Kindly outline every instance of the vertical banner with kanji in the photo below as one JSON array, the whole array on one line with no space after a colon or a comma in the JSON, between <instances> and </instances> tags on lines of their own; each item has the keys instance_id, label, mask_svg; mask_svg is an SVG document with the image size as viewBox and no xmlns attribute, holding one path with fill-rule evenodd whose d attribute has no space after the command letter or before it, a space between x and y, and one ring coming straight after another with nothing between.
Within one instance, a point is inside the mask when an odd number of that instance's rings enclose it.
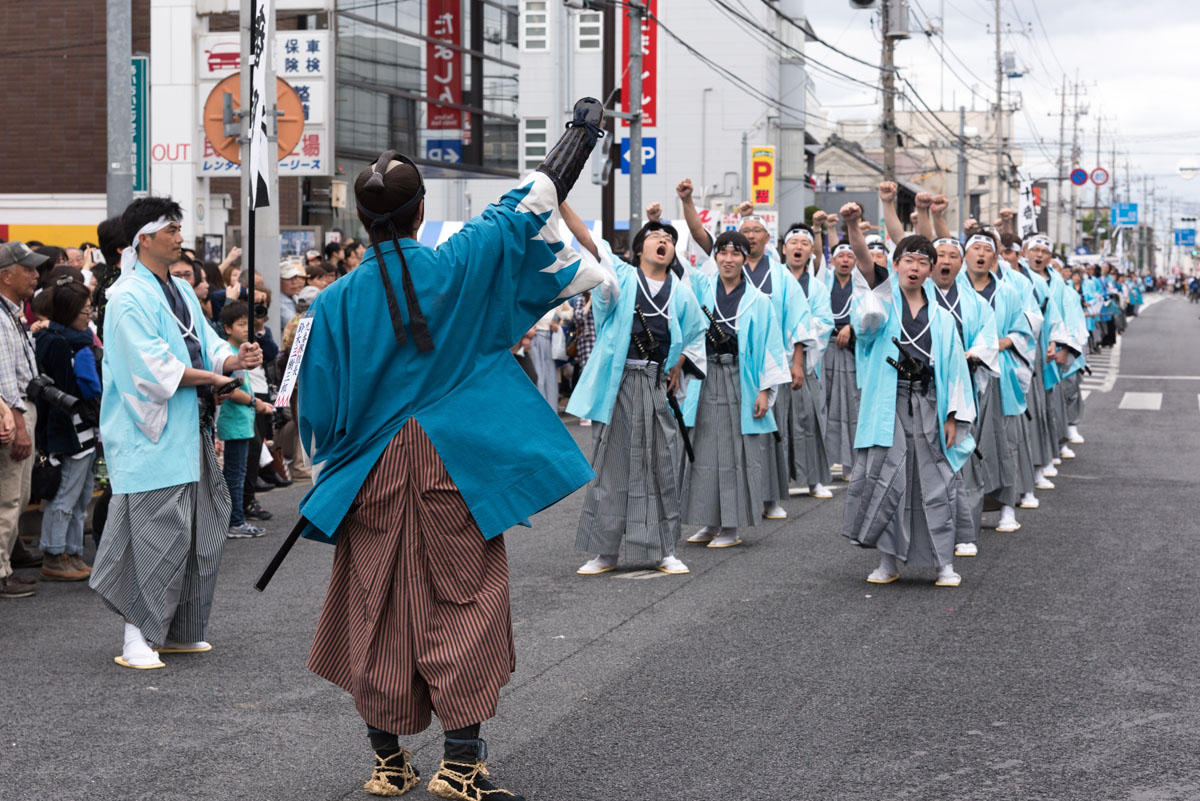
<instances>
[{"instance_id":1,"label":"vertical banner with kanji","mask_svg":"<svg viewBox=\"0 0 1200 801\"><path fill-rule=\"evenodd\" d=\"M250 126L249 135L249 157L244 159L251 169L250 193L250 209L270 206L270 167L276 156L276 145L270 141L271 132L268 127L266 103L267 74L270 70L265 62L266 45L274 19L273 0L252 0L252 20L249 61L251 101L249 105Z\"/></svg>"},{"instance_id":2,"label":"vertical banner with kanji","mask_svg":"<svg viewBox=\"0 0 1200 801\"><path fill-rule=\"evenodd\" d=\"M441 43L457 46L461 45L461 0L429 0L427 7L427 35L433 40L426 43L426 92L429 99L426 128L444 130L460 130L463 126L463 115L460 109L437 105L433 100L462 105L462 51Z\"/></svg>"},{"instance_id":3,"label":"vertical banner with kanji","mask_svg":"<svg viewBox=\"0 0 1200 801\"><path fill-rule=\"evenodd\" d=\"M657 16L658 0L644 0L648 13L642 16L641 35L642 64L643 70L641 107L643 128L656 126L657 72L657 24L651 20ZM622 24L622 56L624 63L628 64L630 55L629 28L627 24ZM630 109L629 74L625 69L622 79L622 96L626 109ZM622 126L629 127L629 120L622 120Z\"/></svg>"},{"instance_id":4,"label":"vertical banner with kanji","mask_svg":"<svg viewBox=\"0 0 1200 801\"><path fill-rule=\"evenodd\" d=\"M1020 186L1020 205L1018 215L1018 233L1022 238L1030 236L1038 231L1037 209L1035 203L1035 192L1031 181L1022 180Z\"/></svg>"}]
</instances>

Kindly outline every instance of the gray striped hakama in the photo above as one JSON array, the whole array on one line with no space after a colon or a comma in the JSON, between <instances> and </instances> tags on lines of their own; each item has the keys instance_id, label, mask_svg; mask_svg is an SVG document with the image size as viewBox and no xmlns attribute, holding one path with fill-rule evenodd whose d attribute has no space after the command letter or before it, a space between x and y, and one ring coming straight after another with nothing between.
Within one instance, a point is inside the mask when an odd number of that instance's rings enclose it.
<instances>
[{"instance_id":1,"label":"gray striped hakama","mask_svg":"<svg viewBox=\"0 0 1200 801\"><path fill-rule=\"evenodd\" d=\"M616 556L624 539L626 560L656 562L673 553L680 535L680 488L676 470L682 449L677 424L666 400L666 378L658 385L658 365L626 364L609 425L594 424L592 465L597 477L588 485L578 528L576 548L590 553Z\"/></svg>"},{"instance_id":2,"label":"gray striped hakama","mask_svg":"<svg viewBox=\"0 0 1200 801\"><path fill-rule=\"evenodd\" d=\"M1035 367L1030 389L1027 395L1029 413L1033 419L1027 419L1029 434L1029 449L1033 467L1042 467L1050 464L1053 457L1057 455L1057 441L1053 436L1049 414L1047 395L1044 385L1044 376L1045 364L1044 359L1039 355L1034 359Z\"/></svg>"},{"instance_id":3,"label":"gray striped hakama","mask_svg":"<svg viewBox=\"0 0 1200 801\"><path fill-rule=\"evenodd\" d=\"M977 465L984 494L993 498L995 502L1001 505L1015 506L1017 498L1017 469L1015 452L1008 439L1006 418L1003 414L1001 392L998 380L992 376L980 390L979 401L977 446L983 457Z\"/></svg>"},{"instance_id":4,"label":"gray striped hakama","mask_svg":"<svg viewBox=\"0 0 1200 801\"><path fill-rule=\"evenodd\" d=\"M1058 456L1058 446L1067 440L1067 414L1065 398L1065 386L1070 379L1063 379L1047 393L1047 402L1051 433L1054 449L1051 455L1051 459Z\"/></svg>"},{"instance_id":5,"label":"gray striped hakama","mask_svg":"<svg viewBox=\"0 0 1200 801\"><path fill-rule=\"evenodd\" d=\"M106 524L89 582L110 609L138 627L148 643L161 645L167 642L196 642L204 640L216 586L217 574L229 524L230 497L216 458L210 431L201 426L200 481L137 493L112 495Z\"/></svg>"},{"instance_id":6,"label":"gray striped hakama","mask_svg":"<svg viewBox=\"0 0 1200 801\"><path fill-rule=\"evenodd\" d=\"M762 452L760 462L762 466L762 496L765 501L784 499L788 497L789 475L788 445L783 435L787 428L787 407L790 402L791 384L783 384L778 386L771 412L775 416L777 432L759 437L759 442Z\"/></svg>"},{"instance_id":7,"label":"gray striped hakama","mask_svg":"<svg viewBox=\"0 0 1200 801\"><path fill-rule=\"evenodd\" d=\"M1017 487L1020 493L1034 492L1034 468L1031 445L1032 436L1031 429L1031 422L1026 416L1026 412L1006 418L1006 432L1009 440L1010 448L1014 451L1017 467Z\"/></svg>"},{"instance_id":8,"label":"gray striped hakama","mask_svg":"<svg viewBox=\"0 0 1200 801\"><path fill-rule=\"evenodd\" d=\"M771 434L742 435L741 430L741 407L739 366L730 355L710 356L705 380L702 385L692 438L696 461L687 464L682 497L682 518L686 524L732 528L757 525L762 513L762 467L760 463L763 448L758 438L774 438Z\"/></svg>"},{"instance_id":9,"label":"gray striped hakama","mask_svg":"<svg viewBox=\"0 0 1200 801\"><path fill-rule=\"evenodd\" d=\"M907 381L898 381L894 441L890 447L874 446L860 451L854 463L844 515L844 535L862 547L876 548L913 568L940 567L952 564L956 529L956 479L941 447L935 388L931 382L926 395L914 390Z\"/></svg>"},{"instance_id":10,"label":"gray striped hakama","mask_svg":"<svg viewBox=\"0 0 1200 801\"><path fill-rule=\"evenodd\" d=\"M982 460L976 453L972 453L964 463L956 477L955 532L955 544L977 542L981 524L983 505L983 473L981 467Z\"/></svg>"},{"instance_id":11,"label":"gray striped hakama","mask_svg":"<svg viewBox=\"0 0 1200 801\"><path fill-rule=\"evenodd\" d=\"M809 371L800 390L793 390L788 386L780 387L776 405L777 419L784 441L786 455L791 479L801 486L810 487L818 483L829 483L831 479L830 467L825 448L825 419L824 389L818 377Z\"/></svg>"},{"instance_id":12,"label":"gray striped hakama","mask_svg":"<svg viewBox=\"0 0 1200 801\"><path fill-rule=\"evenodd\" d=\"M847 475L855 458L854 441L859 411L860 393L856 383L855 348L853 342L846 348L841 348L832 340L825 353L823 375L827 416L824 436L827 455L832 462L842 464Z\"/></svg>"},{"instance_id":13,"label":"gray striped hakama","mask_svg":"<svg viewBox=\"0 0 1200 801\"><path fill-rule=\"evenodd\" d=\"M1079 370L1063 381L1063 398L1066 411L1066 421L1068 425L1078 425L1081 421L1084 410L1084 401L1081 389L1082 370Z\"/></svg>"},{"instance_id":14,"label":"gray striped hakama","mask_svg":"<svg viewBox=\"0 0 1200 801\"><path fill-rule=\"evenodd\" d=\"M557 371L553 357L552 332L547 329L537 331L531 343L529 355L534 366L537 377L536 383L538 390L551 406L558 412L559 401Z\"/></svg>"}]
</instances>

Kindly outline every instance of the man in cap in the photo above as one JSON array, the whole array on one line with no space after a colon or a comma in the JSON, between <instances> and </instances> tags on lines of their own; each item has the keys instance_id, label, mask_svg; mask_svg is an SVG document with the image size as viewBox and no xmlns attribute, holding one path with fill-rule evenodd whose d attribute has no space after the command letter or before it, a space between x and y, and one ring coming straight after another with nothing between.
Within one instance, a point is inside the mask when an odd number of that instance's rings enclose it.
<instances>
[{"instance_id":1,"label":"man in cap","mask_svg":"<svg viewBox=\"0 0 1200 801\"><path fill-rule=\"evenodd\" d=\"M5 320L0 321L0 397L12 410L16 428L15 435L7 454L0 453L0 598L28 597L35 593L35 584L14 576L11 560L18 533L20 513L29 500L33 461L31 457L33 434L36 422L36 405L26 400L26 387L38 373L32 343L21 319L24 303L33 296L38 281L39 269L47 268L49 259L30 250L23 242L15 241L0 245L0 294Z\"/></svg>"}]
</instances>

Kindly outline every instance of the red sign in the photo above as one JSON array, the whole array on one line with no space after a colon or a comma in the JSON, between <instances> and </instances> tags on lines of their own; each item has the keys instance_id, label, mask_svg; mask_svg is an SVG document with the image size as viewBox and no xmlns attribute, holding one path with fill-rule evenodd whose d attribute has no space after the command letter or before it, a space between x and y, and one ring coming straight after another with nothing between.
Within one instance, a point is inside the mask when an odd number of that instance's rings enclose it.
<instances>
[{"instance_id":1,"label":"red sign","mask_svg":"<svg viewBox=\"0 0 1200 801\"><path fill-rule=\"evenodd\" d=\"M657 74L657 25L651 21L650 16L656 17L658 0L647 0L646 5L649 16L643 16L641 30L642 72L642 127L654 127L656 123ZM630 110L630 77L627 69L622 77L622 96L626 110ZM629 25L622 24L622 55L628 65L630 51L629 34ZM629 121L622 119L622 126L629 127Z\"/></svg>"},{"instance_id":2,"label":"red sign","mask_svg":"<svg viewBox=\"0 0 1200 801\"><path fill-rule=\"evenodd\" d=\"M462 104L462 52L439 43L444 42L457 46L461 44L461 0L429 0L427 7L427 35L436 41L427 42L426 56L427 94L430 99L427 114L427 129L461 129L463 112L458 109L436 105L433 100L457 104Z\"/></svg>"}]
</instances>

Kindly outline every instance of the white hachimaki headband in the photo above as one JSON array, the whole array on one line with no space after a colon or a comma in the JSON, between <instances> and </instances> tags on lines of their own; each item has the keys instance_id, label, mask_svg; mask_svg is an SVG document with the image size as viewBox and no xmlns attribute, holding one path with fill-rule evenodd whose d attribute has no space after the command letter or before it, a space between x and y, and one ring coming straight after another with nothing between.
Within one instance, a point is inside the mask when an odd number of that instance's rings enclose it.
<instances>
[{"instance_id":1,"label":"white hachimaki headband","mask_svg":"<svg viewBox=\"0 0 1200 801\"><path fill-rule=\"evenodd\" d=\"M995 240L989 236L981 234L974 234L966 241L966 248L977 242L985 244L995 253L996 251L996 247Z\"/></svg>"},{"instance_id":2,"label":"white hachimaki headband","mask_svg":"<svg viewBox=\"0 0 1200 801\"><path fill-rule=\"evenodd\" d=\"M1049 237L1039 235L1030 238L1026 244L1029 248L1038 247L1042 247L1049 251L1053 250Z\"/></svg>"},{"instance_id":3,"label":"white hachimaki headband","mask_svg":"<svg viewBox=\"0 0 1200 801\"><path fill-rule=\"evenodd\" d=\"M799 237L807 239L810 243L814 243L814 238L811 232L804 229L791 229L786 234L784 238L784 244L786 245L792 238Z\"/></svg>"},{"instance_id":4,"label":"white hachimaki headband","mask_svg":"<svg viewBox=\"0 0 1200 801\"><path fill-rule=\"evenodd\" d=\"M961 257L964 253L964 248L962 244L959 240L952 238L940 238L933 243L935 249L936 249L944 245L956 247Z\"/></svg>"},{"instance_id":5,"label":"white hachimaki headband","mask_svg":"<svg viewBox=\"0 0 1200 801\"><path fill-rule=\"evenodd\" d=\"M142 226L134 237L130 245L121 252L120 266L121 276L125 275L132 271L137 262L137 248L142 234L152 236L172 224L179 222L178 220L169 220L164 216Z\"/></svg>"},{"instance_id":6,"label":"white hachimaki headband","mask_svg":"<svg viewBox=\"0 0 1200 801\"><path fill-rule=\"evenodd\" d=\"M748 215L739 220L738 231L745 225L750 222L755 222L761 224L764 228L768 228L766 221L761 216L755 215Z\"/></svg>"},{"instance_id":7,"label":"white hachimaki headband","mask_svg":"<svg viewBox=\"0 0 1200 801\"><path fill-rule=\"evenodd\" d=\"M868 250L873 250L887 253L887 248L885 244L881 241L874 241L867 243Z\"/></svg>"},{"instance_id":8,"label":"white hachimaki headband","mask_svg":"<svg viewBox=\"0 0 1200 801\"><path fill-rule=\"evenodd\" d=\"M845 243L836 245L832 252L832 256L836 256L842 252L848 252L853 253L853 249L850 245Z\"/></svg>"}]
</instances>

